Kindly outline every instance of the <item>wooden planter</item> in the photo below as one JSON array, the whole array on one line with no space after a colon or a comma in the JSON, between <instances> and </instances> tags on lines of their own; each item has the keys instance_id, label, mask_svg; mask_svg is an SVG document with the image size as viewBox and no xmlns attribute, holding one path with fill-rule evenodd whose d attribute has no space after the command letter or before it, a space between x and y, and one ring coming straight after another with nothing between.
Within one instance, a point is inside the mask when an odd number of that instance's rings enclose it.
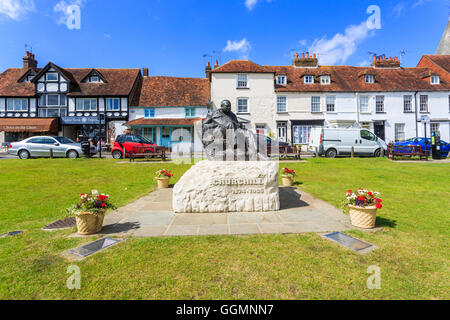
<instances>
[{"instance_id":1,"label":"wooden planter","mask_svg":"<svg viewBox=\"0 0 450 320\"><path fill-rule=\"evenodd\" d=\"M158 185L158 189L164 189L169 188L169 184L170 178L156 178Z\"/></svg>"},{"instance_id":2,"label":"wooden planter","mask_svg":"<svg viewBox=\"0 0 450 320\"><path fill-rule=\"evenodd\" d=\"M104 212L100 212L96 214L93 214L89 212L85 212L78 215L76 217L76 221L78 230L78 234L83 235L89 235L97 233L101 231L103 227L104 216Z\"/></svg>"},{"instance_id":3,"label":"wooden planter","mask_svg":"<svg viewBox=\"0 0 450 320\"><path fill-rule=\"evenodd\" d=\"M282 175L281 178L282 176L282 185L285 187L292 187L293 185L293 178L289 176Z\"/></svg>"},{"instance_id":4,"label":"wooden planter","mask_svg":"<svg viewBox=\"0 0 450 320\"><path fill-rule=\"evenodd\" d=\"M369 207L361 207L357 206L349 205L349 209L350 217L352 225L360 228L367 229L373 229L376 225L376 221L377 209L375 206Z\"/></svg>"}]
</instances>

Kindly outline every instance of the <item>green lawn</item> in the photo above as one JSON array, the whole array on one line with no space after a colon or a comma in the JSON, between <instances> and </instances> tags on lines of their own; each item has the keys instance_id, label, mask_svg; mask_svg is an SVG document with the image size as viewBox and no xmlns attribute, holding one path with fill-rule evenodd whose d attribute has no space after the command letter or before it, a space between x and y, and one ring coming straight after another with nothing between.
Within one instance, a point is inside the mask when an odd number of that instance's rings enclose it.
<instances>
[{"instance_id":1,"label":"green lawn","mask_svg":"<svg viewBox=\"0 0 450 320\"><path fill-rule=\"evenodd\" d=\"M64 209L77 199L79 194L94 189L108 193L117 205L124 205L151 191L155 185L153 178L155 170L164 168L173 170L178 178L189 166L185 165L146 163L129 164L108 160L63 159L59 160L0 161L0 233L25 229L25 234L0 240L0 299L450 299L449 263L450 191L450 163L393 163L384 159L314 159L304 163L291 163L282 165L296 169L298 187L339 207L347 190L364 187L382 192L385 208L380 212L378 224L385 229L374 233L354 231L350 233L376 245L380 248L366 256L361 256L322 239L317 235L220 236L132 239L77 263L70 263L60 256L61 252L91 240L89 239L67 239L73 230L48 233L41 231L41 227L62 217ZM75 264L81 268L82 290L72 291L66 288L67 266ZM366 286L368 266L380 266L382 279L382 290L369 290Z\"/></svg>"}]
</instances>

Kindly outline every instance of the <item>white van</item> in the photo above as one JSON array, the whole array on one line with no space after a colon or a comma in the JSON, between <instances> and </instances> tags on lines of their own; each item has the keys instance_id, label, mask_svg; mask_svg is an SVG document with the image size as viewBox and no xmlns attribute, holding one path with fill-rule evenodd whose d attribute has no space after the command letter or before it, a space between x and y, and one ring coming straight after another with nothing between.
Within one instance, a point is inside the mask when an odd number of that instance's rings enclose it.
<instances>
[{"instance_id":1,"label":"white van","mask_svg":"<svg viewBox=\"0 0 450 320\"><path fill-rule=\"evenodd\" d=\"M312 128L309 140L308 150L312 152L318 152L319 155L324 155L329 158L334 158L337 156L350 155L352 151L352 146L354 149L354 154L358 156L369 156L380 157L382 148L386 154L387 146L384 141L368 130L356 128Z\"/></svg>"}]
</instances>

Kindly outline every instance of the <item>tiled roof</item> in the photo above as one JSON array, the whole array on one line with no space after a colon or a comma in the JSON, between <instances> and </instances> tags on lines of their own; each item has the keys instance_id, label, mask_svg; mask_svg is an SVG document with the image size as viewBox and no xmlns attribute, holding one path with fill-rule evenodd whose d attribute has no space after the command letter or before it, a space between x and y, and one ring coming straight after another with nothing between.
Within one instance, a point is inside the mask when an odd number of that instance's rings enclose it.
<instances>
[{"instance_id":1,"label":"tiled roof","mask_svg":"<svg viewBox=\"0 0 450 320\"><path fill-rule=\"evenodd\" d=\"M92 71L92 68L61 68L53 64L50 65L62 73L70 82L70 92L67 96L128 96L130 93L140 73L140 69L96 69L107 81L107 83L84 83L80 82ZM20 82L17 81L27 72L21 68L11 68L0 74L0 96L35 96L35 87L34 83ZM43 69L38 69L38 77L40 72L46 71Z\"/></svg>"},{"instance_id":2,"label":"tiled roof","mask_svg":"<svg viewBox=\"0 0 450 320\"><path fill-rule=\"evenodd\" d=\"M418 65L418 67L432 67L433 64L436 65L444 70L449 73L450 73L450 55L424 55Z\"/></svg>"},{"instance_id":3,"label":"tiled roof","mask_svg":"<svg viewBox=\"0 0 450 320\"><path fill-rule=\"evenodd\" d=\"M257 64L248 60L232 60L219 67L211 71L214 73L242 73L240 72L247 73L272 73L272 71L268 70L264 67Z\"/></svg>"},{"instance_id":4,"label":"tiled roof","mask_svg":"<svg viewBox=\"0 0 450 320\"><path fill-rule=\"evenodd\" d=\"M206 106L210 98L210 84L207 78L183 78L159 76L143 78L141 86L142 86L139 99L133 102L133 106L155 107L188 106Z\"/></svg>"},{"instance_id":5,"label":"tiled roof","mask_svg":"<svg viewBox=\"0 0 450 320\"><path fill-rule=\"evenodd\" d=\"M441 79L441 84L437 85L431 85L430 80L431 70L426 68L409 68L387 69L378 69L370 67L330 66L323 66L316 68L296 68L292 66L265 66L266 69L271 70L276 74L282 74L287 76L287 86L274 85L277 92L371 92L384 91L386 92L424 90L437 91L450 90L450 81ZM320 75L331 75L331 85L320 85ZM304 75L311 75L315 76L315 84L304 84ZM375 77L375 83L371 84L365 83L364 75L371 74Z\"/></svg>"},{"instance_id":6,"label":"tiled roof","mask_svg":"<svg viewBox=\"0 0 450 320\"><path fill-rule=\"evenodd\" d=\"M31 83L24 83L26 82L19 83L18 80L24 75L26 71L21 68L11 68L6 70L0 74L0 96L21 97L30 97L35 95L35 85Z\"/></svg>"},{"instance_id":7,"label":"tiled roof","mask_svg":"<svg viewBox=\"0 0 450 320\"><path fill-rule=\"evenodd\" d=\"M173 118L156 118L150 119L141 118L128 122L123 125L127 126L131 126L150 125L181 125L179 126L186 125L194 125L196 122L204 120L201 118L191 118L193 119L181 118L177 119Z\"/></svg>"}]
</instances>

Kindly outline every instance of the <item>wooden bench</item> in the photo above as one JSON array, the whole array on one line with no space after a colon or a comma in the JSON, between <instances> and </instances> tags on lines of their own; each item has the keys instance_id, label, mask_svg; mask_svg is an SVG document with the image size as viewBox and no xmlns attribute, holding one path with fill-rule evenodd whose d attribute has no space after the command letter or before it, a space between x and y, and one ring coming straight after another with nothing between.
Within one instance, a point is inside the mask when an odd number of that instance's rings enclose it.
<instances>
[{"instance_id":1,"label":"wooden bench","mask_svg":"<svg viewBox=\"0 0 450 320\"><path fill-rule=\"evenodd\" d=\"M150 147L138 146L134 146L131 153L129 155L130 162L135 161L136 158L143 158L148 159L158 157L162 159L162 161L166 161L166 148L162 146Z\"/></svg>"},{"instance_id":2,"label":"wooden bench","mask_svg":"<svg viewBox=\"0 0 450 320\"><path fill-rule=\"evenodd\" d=\"M410 146L395 146L391 143L388 147L388 158L395 160L396 157L407 157L411 158L415 156L419 157L421 161L424 157L426 161L428 161L429 155L429 151L424 150L419 146L412 145Z\"/></svg>"},{"instance_id":3,"label":"wooden bench","mask_svg":"<svg viewBox=\"0 0 450 320\"><path fill-rule=\"evenodd\" d=\"M279 148L280 154L280 158L284 158L292 157L296 159L297 160L301 160L301 147L293 146L280 146Z\"/></svg>"}]
</instances>

